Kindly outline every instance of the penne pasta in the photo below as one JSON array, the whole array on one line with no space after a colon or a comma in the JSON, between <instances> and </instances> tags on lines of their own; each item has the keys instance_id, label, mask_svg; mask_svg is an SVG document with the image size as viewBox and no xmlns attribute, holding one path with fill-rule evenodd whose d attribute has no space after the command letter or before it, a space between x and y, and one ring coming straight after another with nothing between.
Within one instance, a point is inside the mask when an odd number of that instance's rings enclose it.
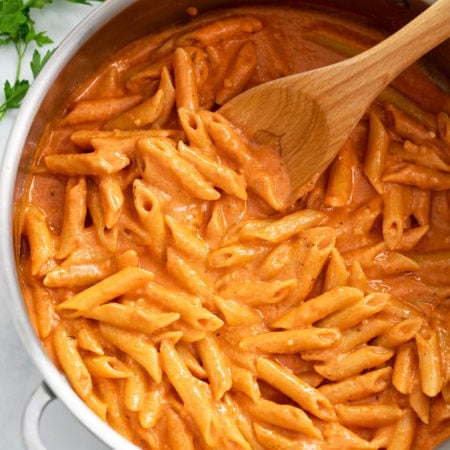
<instances>
[{"instance_id":1,"label":"penne pasta","mask_svg":"<svg viewBox=\"0 0 450 450\"><path fill-rule=\"evenodd\" d=\"M335 417L335 411L328 399L316 389L313 388L296 376L278 364L263 357L259 357L256 362L258 377L262 379L282 392L296 402L304 409L310 412L317 417L324 420L333 420Z\"/></svg>"},{"instance_id":2,"label":"penne pasta","mask_svg":"<svg viewBox=\"0 0 450 450\"><path fill-rule=\"evenodd\" d=\"M240 347L246 350L260 350L264 352L275 353L288 354L329 347L338 342L341 337L340 333L337 329L315 328L306 328L299 330L277 331L257 334L246 337L240 341Z\"/></svg>"},{"instance_id":3,"label":"penne pasta","mask_svg":"<svg viewBox=\"0 0 450 450\"><path fill-rule=\"evenodd\" d=\"M77 394L83 399L89 398L93 388L93 384L91 375L83 360L77 347L77 341L71 336L69 334L64 324L60 323L54 328L52 335L52 339L58 361L65 371L67 371L70 382Z\"/></svg>"},{"instance_id":4,"label":"penne pasta","mask_svg":"<svg viewBox=\"0 0 450 450\"><path fill-rule=\"evenodd\" d=\"M364 296L362 292L356 288L344 287L338 286L322 294L307 301L292 309L271 324L272 328L288 328L307 327L333 313L338 310L345 308L345 307L363 299Z\"/></svg>"},{"instance_id":5,"label":"penne pasta","mask_svg":"<svg viewBox=\"0 0 450 450\"><path fill-rule=\"evenodd\" d=\"M363 346L343 355L339 358L334 359L321 364L316 364L314 367L317 372L329 380L336 381L349 377L368 369L376 367L387 361L393 356L394 352L383 347L369 346Z\"/></svg>"},{"instance_id":6,"label":"penne pasta","mask_svg":"<svg viewBox=\"0 0 450 450\"><path fill-rule=\"evenodd\" d=\"M82 315L84 311L108 302L128 292L142 287L153 279L153 273L140 268L128 267L106 278L94 285L77 294L64 302L60 303L57 307L58 310L64 310L68 313L71 312L76 315Z\"/></svg>"},{"instance_id":7,"label":"penne pasta","mask_svg":"<svg viewBox=\"0 0 450 450\"><path fill-rule=\"evenodd\" d=\"M376 393L384 391L388 386L390 382L392 369L389 367L373 370L360 375L359 374L342 380L335 383L324 384L323 386L319 387L319 391L323 394L334 404L346 404L346 403L364 398Z\"/></svg>"},{"instance_id":8,"label":"penne pasta","mask_svg":"<svg viewBox=\"0 0 450 450\"><path fill-rule=\"evenodd\" d=\"M205 441L209 445L214 445L219 438L217 431L218 414L214 407L210 390L207 384L193 377L189 372L185 364L177 352L176 348L168 341L162 341L160 350L162 366L164 371L180 396L186 408L191 409L192 416L200 430Z\"/></svg>"},{"instance_id":9,"label":"penne pasta","mask_svg":"<svg viewBox=\"0 0 450 450\"><path fill-rule=\"evenodd\" d=\"M336 405L336 413L341 422L345 426L354 427L377 428L386 426L395 423L402 418L403 412L397 405L388 404L384 405Z\"/></svg>"},{"instance_id":10,"label":"penne pasta","mask_svg":"<svg viewBox=\"0 0 450 450\"><path fill-rule=\"evenodd\" d=\"M142 308L118 303L107 303L90 309L83 314L84 317L126 329L151 334L156 331L169 325L180 318L180 314L176 313L149 312Z\"/></svg>"},{"instance_id":11,"label":"penne pasta","mask_svg":"<svg viewBox=\"0 0 450 450\"><path fill-rule=\"evenodd\" d=\"M441 391L443 384L442 369L440 351L437 336L435 331L426 326L423 326L416 335L416 341L418 357L418 365L421 378L421 384L423 392L428 396L433 397Z\"/></svg>"},{"instance_id":12,"label":"penne pasta","mask_svg":"<svg viewBox=\"0 0 450 450\"><path fill-rule=\"evenodd\" d=\"M290 405L282 405L268 400L262 399L254 403L242 396L241 401L249 411L262 421L278 427L300 432L315 438L321 439L322 435L320 431L313 423L309 417L300 409L293 407Z\"/></svg>"},{"instance_id":13,"label":"penne pasta","mask_svg":"<svg viewBox=\"0 0 450 450\"><path fill-rule=\"evenodd\" d=\"M252 86L329 64L367 49L385 37L380 32L351 17L295 4L284 5L247 5L201 13L193 3L184 9L187 19L138 39L112 55L62 104L36 144L36 155L28 162L14 208L15 254L24 303L43 347L89 409L141 450L357 450L431 450L450 436L450 360L448 330L450 318L450 205L449 98L441 79L439 87L421 65L412 65L375 99L329 167L292 192L281 138L262 130L242 130L221 114L221 106Z\"/></svg>"},{"instance_id":14,"label":"penne pasta","mask_svg":"<svg viewBox=\"0 0 450 450\"><path fill-rule=\"evenodd\" d=\"M365 156L363 169L365 174L374 188L379 194L383 194L384 190L384 185L382 181L382 177L385 167L387 153L390 145L390 138L388 132L377 114L372 111L369 115L369 134L367 148Z\"/></svg>"},{"instance_id":15,"label":"penne pasta","mask_svg":"<svg viewBox=\"0 0 450 450\"><path fill-rule=\"evenodd\" d=\"M123 352L128 355L137 362L143 366L152 379L156 382L161 382L162 374L158 351L154 345L145 335L134 332L122 330L109 324L100 323L100 330L102 334L106 339Z\"/></svg>"},{"instance_id":16,"label":"penne pasta","mask_svg":"<svg viewBox=\"0 0 450 450\"><path fill-rule=\"evenodd\" d=\"M205 369L211 388L212 395L215 400L220 400L231 387L233 381L229 364L224 353L213 336L207 335L204 339L200 340L196 344L201 361Z\"/></svg>"},{"instance_id":17,"label":"penne pasta","mask_svg":"<svg viewBox=\"0 0 450 450\"><path fill-rule=\"evenodd\" d=\"M198 198L206 200L217 200L220 196L219 192L214 189L201 175L194 166L189 163L179 156L174 146L170 143L160 140L142 140L138 142L138 147L141 152L158 161L166 169L173 173L177 178L183 187L191 194Z\"/></svg>"}]
</instances>

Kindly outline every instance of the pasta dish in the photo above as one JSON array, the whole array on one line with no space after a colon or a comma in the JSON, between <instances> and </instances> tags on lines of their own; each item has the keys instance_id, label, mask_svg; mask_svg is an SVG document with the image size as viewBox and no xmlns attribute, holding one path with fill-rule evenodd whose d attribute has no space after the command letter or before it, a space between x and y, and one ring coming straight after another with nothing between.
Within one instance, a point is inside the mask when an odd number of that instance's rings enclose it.
<instances>
[{"instance_id":1,"label":"pasta dish","mask_svg":"<svg viewBox=\"0 0 450 450\"><path fill-rule=\"evenodd\" d=\"M382 34L363 24L321 11L269 6L231 9L203 15L189 7L187 23L143 37L119 51L67 101L66 109L47 126L39 145L17 219L20 234L18 268L28 312L44 348L84 402L114 429L142 449L326 449L432 449L450 435L450 95L430 78L422 65L413 65L380 94L325 173L307 182L293 199L290 194L289 177L278 149L247 137L220 114L219 107L248 88L271 79L329 64L364 50L382 38Z\"/></svg>"}]
</instances>

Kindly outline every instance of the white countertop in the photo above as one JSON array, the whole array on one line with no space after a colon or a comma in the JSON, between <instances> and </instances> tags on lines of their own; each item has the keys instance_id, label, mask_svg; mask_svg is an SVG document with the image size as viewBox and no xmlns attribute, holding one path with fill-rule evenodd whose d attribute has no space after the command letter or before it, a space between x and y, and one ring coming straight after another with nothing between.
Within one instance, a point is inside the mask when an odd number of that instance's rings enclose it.
<instances>
[{"instance_id":1,"label":"white countertop","mask_svg":"<svg viewBox=\"0 0 450 450\"><path fill-rule=\"evenodd\" d=\"M0 450L24 450L21 433L21 419L27 401L34 390L41 382L42 378L32 363L13 325L6 301L0 296ZM54 401L48 406L43 415L41 423L42 440L48 450L106 450L106 446L100 443L93 437L77 422L60 401ZM92 6L80 5L61 0L57 0L52 4L47 6L42 10L33 10L32 14L36 24L36 29L40 31L46 30L56 45L93 9L98 6L98 2L93 2ZM12 47L0 46L0 88L2 93L4 81L14 77L16 56ZM17 115L17 111L10 111L0 123L0 156L4 152L10 129Z\"/></svg>"}]
</instances>

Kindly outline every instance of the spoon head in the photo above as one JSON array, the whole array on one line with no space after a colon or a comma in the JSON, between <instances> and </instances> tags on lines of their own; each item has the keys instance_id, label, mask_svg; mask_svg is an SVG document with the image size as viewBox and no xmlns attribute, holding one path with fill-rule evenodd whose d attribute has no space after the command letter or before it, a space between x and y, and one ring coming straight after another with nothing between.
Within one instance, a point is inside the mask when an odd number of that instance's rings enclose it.
<instances>
[{"instance_id":1,"label":"spoon head","mask_svg":"<svg viewBox=\"0 0 450 450\"><path fill-rule=\"evenodd\" d=\"M248 138L261 144L268 145L278 150L286 164L291 180L291 191L293 195L306 183L318 174L323 172L337 153L342 143L334 144L334 148L330 148L331 141L326 116L317 101L304 90L292 89L289 83L283 79L263 84L251 89L236 97L220 108L219 112L223 115L232 123L241 129Z\"/></svg>"}]
</instances>

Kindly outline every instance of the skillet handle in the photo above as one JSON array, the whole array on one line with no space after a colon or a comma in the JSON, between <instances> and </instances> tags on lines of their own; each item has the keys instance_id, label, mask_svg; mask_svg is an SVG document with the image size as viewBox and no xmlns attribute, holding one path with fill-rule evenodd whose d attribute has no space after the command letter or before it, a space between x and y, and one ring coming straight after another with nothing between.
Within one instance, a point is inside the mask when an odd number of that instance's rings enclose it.
<instances>
[{"instance_id":1,"label":"skillet handle","mask_svg":"<svg viewBox=\"0 0 450 450\"><path fill-rule=\"evenodd\" d=\"M48 404L56 398L56 397L46 384L44 381L34 391L28 401L25 408L22 420L22 435L25 447L28 450L47 450L41 440L39 429L40 420L43 413Z\"/></svg>"}]
</instances>

